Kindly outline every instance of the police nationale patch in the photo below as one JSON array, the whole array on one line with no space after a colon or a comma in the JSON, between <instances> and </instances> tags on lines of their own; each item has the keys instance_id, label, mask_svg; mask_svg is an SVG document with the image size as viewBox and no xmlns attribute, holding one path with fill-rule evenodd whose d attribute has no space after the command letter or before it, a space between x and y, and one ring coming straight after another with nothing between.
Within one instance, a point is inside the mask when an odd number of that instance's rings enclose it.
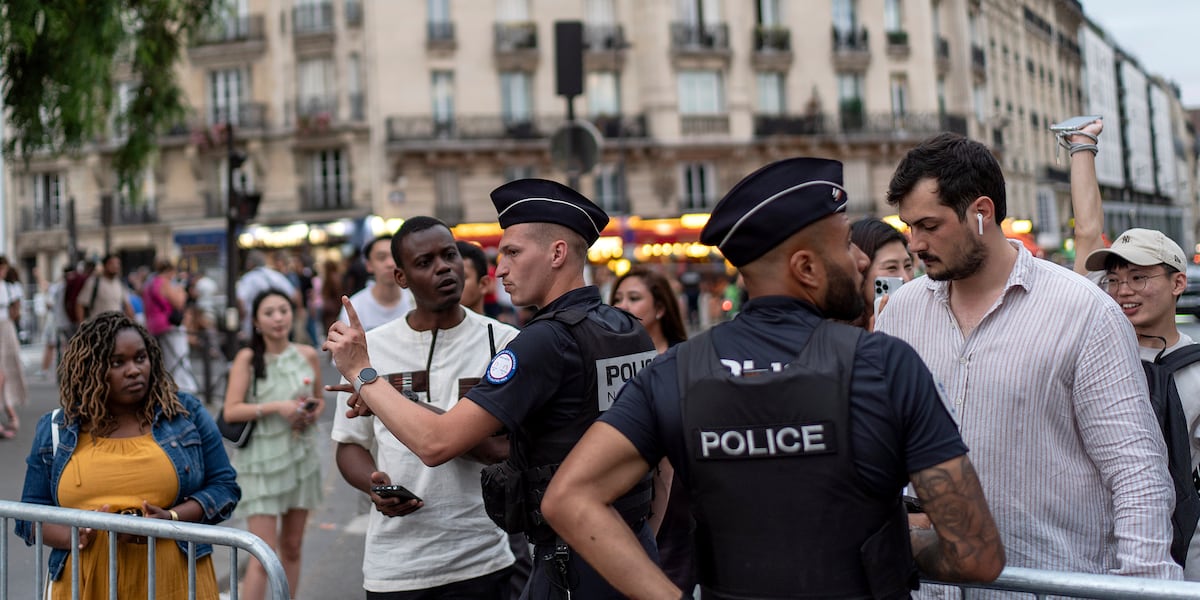
<instances>
[{"instance_id":1,"label":"police nationale patch","mask_svg":"<svg viewBox=\"0 0 1200 600\"><path fill-rule=\"evenodd\" d=\"M504 383L511 379L515 374L517 369L517 357L512 351L506 349L494 356L488 366L485 378L492 384L499 384Z\"/></svg>"}]
</instances>

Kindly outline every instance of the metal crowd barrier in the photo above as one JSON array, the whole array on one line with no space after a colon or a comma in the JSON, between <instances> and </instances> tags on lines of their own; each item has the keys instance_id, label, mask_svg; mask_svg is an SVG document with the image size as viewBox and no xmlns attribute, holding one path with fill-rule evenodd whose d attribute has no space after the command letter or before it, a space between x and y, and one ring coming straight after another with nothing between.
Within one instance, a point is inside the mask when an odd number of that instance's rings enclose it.
<instances>
[{"instance_id":1,"label":"metal crowd barrier","mask_svg":"<svg viewBox=\"0 0 1200 600\"><path fill-rule=\"evenodd\" d=\"M933 584L959 588L959 598L968 598L967 589L980 589L1019 592L1031 595L1039 600L1051 597L1087 598L1101 600L1151 600L1200 599L1200 583L1108 575L1044 570L1015 567L1006 567L995 581L985 584L961 584L930 581L923 581L922 586Z\"/></svg>"},{"instance_id":2,"label":"metal crowd barrier","mask_svg":"<svg viewBox=\"0 0 1200 600\"><path fill-rule=\"evenodd\" d=\"M246 531L225 527L187 522L173 521L0 500L0 524L4 531L0 535L0 600L8 600L9 531L14 519L33 522L35 530L36 588L40 595L46 586L46 547L43 542L41 526L45 523L71 526L71 572L72 598L78 598L80 552L78 548L79 527L147 537L148 555L148 583L149 599L154 600L156 593L155 543L159 539L187 541L188 599L194 600L196 587L196 543L205 543L230 547L229 599L238 599L238 549L247 551L263 565L268 579L268 597L272 600L289 600L290 596L285 572L280 561L272 549L260 538ZM117 600L117 535L108 535L109 600Z\"/></svg>"}]
</instances>

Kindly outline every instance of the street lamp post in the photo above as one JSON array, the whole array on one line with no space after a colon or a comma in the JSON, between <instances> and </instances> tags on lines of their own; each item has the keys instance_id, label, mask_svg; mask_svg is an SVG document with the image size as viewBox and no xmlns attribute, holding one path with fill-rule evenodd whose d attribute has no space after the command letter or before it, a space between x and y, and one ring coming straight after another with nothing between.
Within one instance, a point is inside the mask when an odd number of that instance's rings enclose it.
<instances>
[{"instance_id":1,"label":"street lamp post","mask_svg":"<svg viewBox=\"0 0 1200 600\"><path fill-rule=\"evenodd\" d=\"M234 134L234 126L231 119L227 119L225 126L227 158L226 187L227 207L226 211L227 221L225 254L226 258L226 305L224 322L225 336L225 355L231 361L238 348L238 334L241 323L237 301L236 292L239 258L237 237L241 220L237 195L234 189L234 172L245 160L245 155L238 152L235 147Z\"/></svg>"}]
</instances>

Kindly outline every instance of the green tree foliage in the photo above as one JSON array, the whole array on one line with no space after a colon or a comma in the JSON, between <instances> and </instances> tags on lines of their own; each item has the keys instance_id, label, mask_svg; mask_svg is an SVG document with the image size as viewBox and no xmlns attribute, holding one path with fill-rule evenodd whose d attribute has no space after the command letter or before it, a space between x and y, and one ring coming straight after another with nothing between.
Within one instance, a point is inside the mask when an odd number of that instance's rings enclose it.
<instances>
[{"instance_id":1,"label":"green tree foliage","mask_svg":"<svg viewBox=\"0 0 1200 600\"><path fill-rule=\"evenodd\" d=\"M0 0L0 88L10 130L4 149L7 155L27 159L35 153L70 153L103 135L114 103L115 72L118 62L128 62L133 83L127 109L117 115L117 125L127 132L125 142L112 159L121 189L133 193L135 180L155 153L158 135L185 118L185 99L176 81L175 66L191 32L199 30L222 0Z\"/></svg>"}]
</instances>

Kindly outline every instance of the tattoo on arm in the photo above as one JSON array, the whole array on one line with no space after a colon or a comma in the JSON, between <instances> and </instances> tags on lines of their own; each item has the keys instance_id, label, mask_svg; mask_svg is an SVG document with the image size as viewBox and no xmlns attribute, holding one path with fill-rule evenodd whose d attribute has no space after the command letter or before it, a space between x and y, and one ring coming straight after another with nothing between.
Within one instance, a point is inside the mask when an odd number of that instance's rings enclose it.
<instances>
[{"instance_id":1,"label":"tattoo on arm","mask_svg":"<svg viewBox=\"0 0 1200 600\"><path fill-rule=\"evenodd\" d=\"M998 573L1004 562L1004 552L1000 537L986 503L978 477L970 461L965 456L913 474L912 480L914 487L934 525L934 530L915 530L911 532L914 555L919 567L927 576L944 581L960 581L979 578L982 574Z\"/></svg>"}]
</instances>

